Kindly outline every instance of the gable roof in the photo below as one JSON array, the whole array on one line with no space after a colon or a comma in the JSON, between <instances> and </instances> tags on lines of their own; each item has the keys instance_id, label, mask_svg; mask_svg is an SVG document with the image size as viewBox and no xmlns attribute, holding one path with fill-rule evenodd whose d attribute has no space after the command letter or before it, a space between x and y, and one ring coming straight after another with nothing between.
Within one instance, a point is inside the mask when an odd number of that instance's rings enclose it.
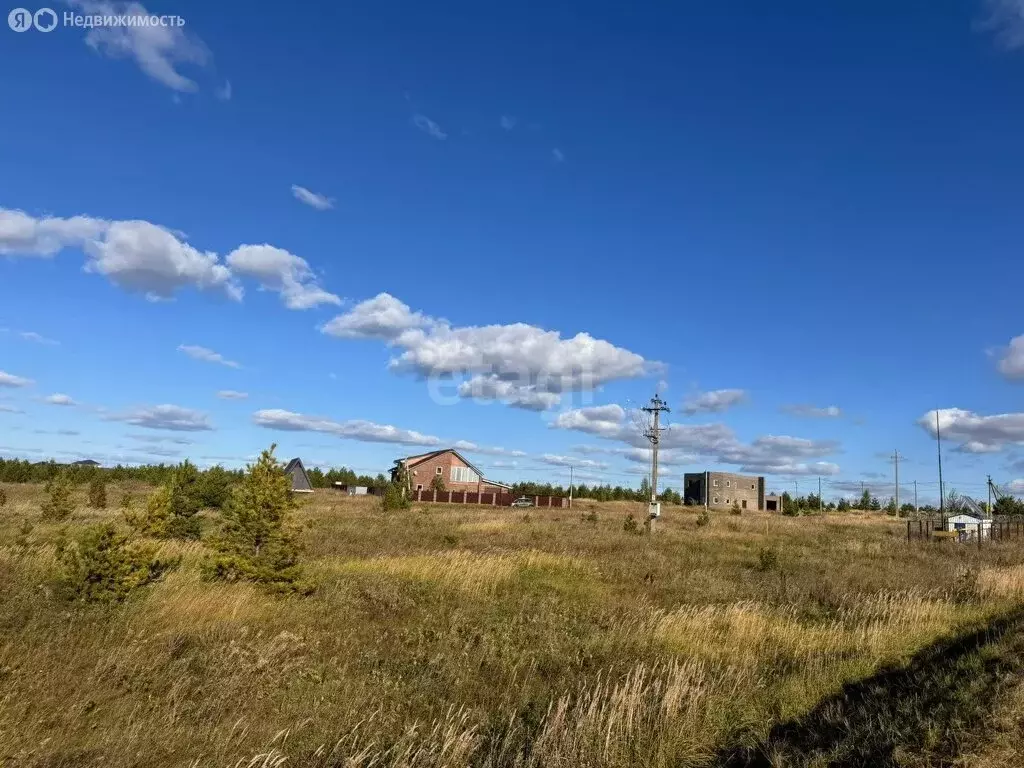
<instances>
[{"instance_id":1,"label":"gable roof","mask_svg":"<svg viewBox=\"0 0 1024 768\"><path fill-rule=\"evenodd\" d=\"M300 458L297 457L290 460L285 468L285 472L291 476L292 480L292 491L311 492L313 489L307 473Z\"/></svg>"},{"instance_id":2,"label":"gable roof","mask_svg":"<svg viewBox=\"0 0 1024 768\"><path fill-rule=\"evenodd\" d=\"M408 470L423 462L445 453L451 453L458 457L462 462L475 471L480 478L483 478L483 472L459 453L455 449L447 448L424 454L420 454L407 457L398 460L398 462L403 462Z\"/></svg>"}]
</instances>

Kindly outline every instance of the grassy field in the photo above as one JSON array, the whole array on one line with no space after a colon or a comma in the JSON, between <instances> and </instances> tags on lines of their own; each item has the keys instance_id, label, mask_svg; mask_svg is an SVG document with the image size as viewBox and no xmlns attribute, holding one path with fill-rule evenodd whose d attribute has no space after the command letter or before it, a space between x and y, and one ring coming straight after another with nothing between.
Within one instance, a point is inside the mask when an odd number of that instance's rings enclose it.
<instances>
[{"instance_id":1,"label":"grassy field","mask_svg":"<svg viewBox=\"0 0 1024 768\"><path fill-rule=\"evenodd\" d=\"M877 514L792 518L760 514L716 515L701 528L695 511L669 507L654 537L624 531L625 517L642 513L640 504L579 502L573 510L524 510L434 505L384 515L373 501L320 492L303 500L295 516L302 524L306 573L318 587L311 596L275 596L246 585L203 582L203 544L163 544L164 553L182 555L181 567L119 606L70 604L55 591L57 525L40 522L41 487L7 485L8 504L0 510L0 766L387 766L566 766L828 765L850 747L834 741L786 756L783 746L797 744L788 725L843 711L846 682L881 680L880 669L909 667L922 657L983 627L1015 620L1024 599L1024 546L907 545L900 522ZM992 689L986 687L945 712L941 727L921 721L925 736L893 765L925 765ZM955 657L935 655L922 669L965 667L964 676L934 682L963 687L975 658L990 654L981 644ZM80 507L66 529L117 516L120 489L111 488L109 511ZM973 750L1007 760L1004 745L994 742ZM1002 719L1013 722L1012 697Z\"/></svg>"}]
</instances>

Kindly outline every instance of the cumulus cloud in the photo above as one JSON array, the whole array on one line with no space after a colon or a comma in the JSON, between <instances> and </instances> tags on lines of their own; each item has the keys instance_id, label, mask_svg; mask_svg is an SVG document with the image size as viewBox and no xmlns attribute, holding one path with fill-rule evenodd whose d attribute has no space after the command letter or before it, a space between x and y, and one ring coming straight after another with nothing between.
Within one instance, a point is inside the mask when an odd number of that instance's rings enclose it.
<instances>
[{"instance_id":1,"label":"cumulus cloud","mask_svg":"<svg viewBox=\"0 0 1024 768\"><path fill-rule=\"evenodd\" d=\"M206 415L198 411L174 405L166 404L156 406L136 408L122 413L109 414L103 418L108 421L118 421L145 428L178 431L209 431L213 429Z\"/></svg>"},{"instance_id":2,"label":"cumulus cloud","mask_svg":"<svg viewBox=\"0 0 1024 768\"><path fill-rule=\"evenodd\" d=\"M834 441L817 441L794 437L768 435L757 438L749 444L741 442L725 424L675 424L662 435L660 446L663 452L676 451L670 456L681 463L689 463L698 456L720 464L738 465L743 472L791 475L834 475L840 472L839 466L831 462L813 461L837 452L840 446ZM574 430L625 443L644 452L624 454L632 460L639 461L648 457L649 444L630 420L622 406L609 405L570 410L559 414L549 425L553 428Z\"/></svg>"},{"instance_id":3,"label":"cumulus cloud","mask_svg":"<svg viewBox=\"0 0 1024 768\"><path fill-rule=\"evenodd\" d=\"M918 424L932 436L936 436L936 414L938 414L938 428L943 438L959 442L958 450L967 453L994 453L1015 445L1024 445L1024 413L1012 413L983 416L967 410L956 408L929 411L918 420Z\"/></svg>"},{"instance_id":4,"label":"cumulus cloud","mask_svg":"<svg viewBox=\"0 0 1024 768\"><path fill-rule=\"evenodd\" d=\"M721 389L697 394L688 399L683 406L683 412L688 415L694 415L702 413L716 413L723 412L734 406L744 402L747 398L747 393L741 389Z\"/></svg>"},{"instance_id":5,"label":"cumulus cloud","mask_svg":"<svg viewBox=\"0 0 1024 768\"><path fill-rule=\"evenodd\" d=\"M52 257L66 247L79 246L97 237L106 230L109 222L85 216L67 218L45 217L35 218L22 211L0 208L0 255L13 256Z\"/></svg>"},{"instance_id":6,"label":"cumulus cloud","mask_svg":"<svg viewBox=\"0 0 1024 768\"><path fill-rule=\"evenodd\" d=\"M333 199L321 194L313 192L305 187L293 184L291 188L294 197L305 204L317 210L322 211L331 209L335 206Z\"/></svg>"},{"instance_id":7,"label":"cumulus cloud","mask_svg":"<svg viewBox=\"0 0 1024 768\"><path fill-rule=\"evenodd\" d=\"M584 333L564 339L559 333L524 324L456 327L447 322L416 311L389 294L383 293L356 306L325 324L320 331L341 338L369 338L384 341L399 351L388 363L392 371L426 378L462 375L470 377L457 388L460 397L503 401L513 406L536 410L548 409L558 404L562 393L570 391L590 391L610 381L643 376L658 365L646 362L640 355Z\"/></svg>"},{"instance_id":8,"label":"cumulus cloud","mask_svg":"<svg viewBox=\"0 0 1024 768\"><path fill-rule=\"evenodd\" d=\"M1024 381L1024 334L1011 339L1009 346L1004 350L1003 355L998 364L998 368L1001 374L1008 379Z\"/></svg>"},{"instance_id":9,"label":"cumulus cloud","mask_svg":"<svg viewBox=\"0 0 1024 768\"><path fill-rule=\"evenodd\" d=\"M217 392L217 397L221 399L230 400L243 400L248 398L248 393L231 390L222 390Z\"/></svg>"},{"instance_id":10,"label":"cumulus cloud","mask_svg":"<svg viewBox=\"0 0 1024 768\"><path fill-rule=\"evenodd\" d=\"M331 434L341 438L369 442L391 443L430 446L441 444L439 438L413 431L363 420L351 420L339 422L324 418L305 415L280 409L257 410L253 415L253 422L259 426L271 429L290 431L310 431Z\"/></svg>"},{"instance_id":11,"label":"cumulus cloud","mask_svg":"<svg viewBox=\"0 0 1024 768\"><path fill-rule=\"evenodd\" d=\"M781 411L798 417L815 418L838 418L842 416L842 411L838 406L832 405L820 407L809 404L782 405Z\"/></svg>"},{"instance_id":12,"label":"cumulus cloud","mask_svg":"<svg viewBox=\"0 0 1024 768\"><path fill-rule=\"evenodd\" d=\"M250 277L258 281L263 289L277 291L288 309L304 310L324 304L341 305L341 299L320 287L315 275L306 260L283 249L264 244L260 245L243 245L231 252L226 260L233 273Z\"/></svg>"},{"instance_id":13,"label":"cumulus cloud","mask_svg":"<svg viewBox=\"0 0 1024 768\"><path fill-rule=\"evenodd\" d=\"M79 404L68 395L59 393L55 393L44 398L44 402L52 405L67 406L74 406Z\"/></svg>"},{"instance_id":14,"label":"cumulus cloud","mask_svg":"<svg viewBox=\"0 0 1024 768\"><path fill-rule=\"evenodd\" d=\"M13 406L8 405L4 404L0 404L0 413L16 414L20 414L24 413L24 411Z\"/></svg>"},{"instance_id":15,"label":"cumulus cloud","mask_svg":"<svg viewBox=\"0 0 1024 768\"><path fill-rule=\"evenodd\" d=\"M18 376L0 370L0 387L19 388L32 386L35 382L30 379Z\"/></svg>"},{"instance_id":16,"label":"cumulus cloud","mask_svg":"<svg viewBox=\"0 0 1024 768\"><path fill-rule=\"evenodd\" d=\"M436 140L445 140L448 136L440 127L437 123L424 115L420 114L416 114L413 118L413 123L417 128Z\"/></svg>"},{"instance_id":17,"label":"cumulus cloud","mask_svg":"<svg viewBox=\"0 0 1024 768\"><path fill-rule=\"evenodd\" d=\"M123 25L94 27L87 33L85 41L95 51L110 58L131 58L145 74L169 88L179 92L195 92L199 85L178 71L178 66L182 64L205 66L211 58L207 48L200 39L177 26ZM146 8L138 2L108 2L101 0L72 0L71 4L90 14L129 16L151 16Z\"/></svg>"},{"instance_id":18,"label":"cumulus cloud","mask_svg":"<svg viewBox=\"0 0 1024 768\"><path fill-rule=\"evenodd\" d=\"M216 253L198 251L169 230L145 221L115 221L110 224L102 239L87 241L85 251L89 258L85 266L86 271L104 275L116 285L128 291L142 293L152 300L170 300L179 289L189 286L199 289L223 293L233 300L242 300L242 290L233 280L229 268L219 263Z\"/></svg>"},{"instance_id":19,"label":"cumulus cloud","mask_svg":"<svg viewBox=\"0 0 1024 768\"><path fill-rule=\"evenodd\" d=\"M177 348L177 350L196 360L220 364L231 368L238 369L242 366L237 362L227 359L222 355L210 349L201 346L180 344Z\"/></svg>"}]
</instances>

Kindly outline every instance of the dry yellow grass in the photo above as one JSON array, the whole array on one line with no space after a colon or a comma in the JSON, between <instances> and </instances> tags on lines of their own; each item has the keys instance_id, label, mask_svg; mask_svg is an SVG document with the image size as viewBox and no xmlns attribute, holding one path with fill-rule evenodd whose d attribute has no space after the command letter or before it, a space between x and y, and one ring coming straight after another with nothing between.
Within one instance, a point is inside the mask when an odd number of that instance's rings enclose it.
<instances>
[{"instance_id":1,"label":"dry yellow grass","mask_svg":"<svg viewBox=\"0 0 1024 768\"><path fill-rule=\"evenodd\" d=\"M952 545L907 547L897 522L871 515L797 519L761 515L717 516L703 529L692 511L669 507L654 538L626 533L622 519L639 505L582 503L582 509L521 512L495 508L422 505L385 516L373 501L317 493L299 508L308 574L319 584L312 597L276 597L249 586L213 584L200 579L203 544L164 545L163 554L182 556L181 568L118 607L68 605L53 592L53 542L60 526L39 523L40 488L7 485L11 501L0 515L0 766L339 766L388 768L591 766L595 768L697 766L741 733L764 733L780 719L799 715L843 685L941 638L1018 606L1024 593L1024 553L1008 543L979 550ZM67 527L119 514L80 509ZM26 546L17 535L25 519L34 524ZM593 508L598 520L580 519Z\"/></svg>"}]
</instances>

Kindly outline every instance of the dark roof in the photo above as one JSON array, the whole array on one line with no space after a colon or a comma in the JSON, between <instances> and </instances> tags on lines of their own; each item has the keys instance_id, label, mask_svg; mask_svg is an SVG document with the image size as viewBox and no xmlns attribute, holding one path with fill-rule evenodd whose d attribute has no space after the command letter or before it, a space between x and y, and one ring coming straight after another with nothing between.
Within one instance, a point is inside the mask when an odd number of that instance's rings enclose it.
<instances>
[{"instance_id":1,"label":"dark roof","mask_svg":"<svg viewBox=\"0 0 1024 768\"><path fill-rule=\"evenodd\" d=\"M302 462L300 458L297 457L290 460L285 468L285 472L292 477L292 490L308 491L312 491L312 486Z\"/></svg>"}]
</instances>

